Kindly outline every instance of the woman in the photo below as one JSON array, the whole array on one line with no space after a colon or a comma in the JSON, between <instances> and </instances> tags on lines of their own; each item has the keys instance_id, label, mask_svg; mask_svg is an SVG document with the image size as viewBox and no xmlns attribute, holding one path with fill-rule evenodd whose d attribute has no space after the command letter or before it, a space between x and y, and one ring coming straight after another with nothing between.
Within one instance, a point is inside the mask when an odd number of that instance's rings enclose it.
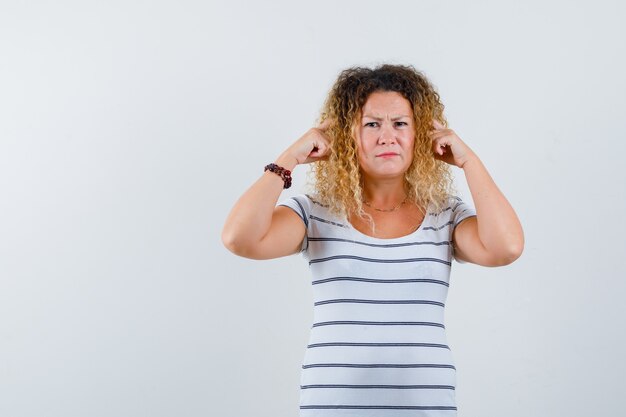
<instances>
[{"instance_id":1,"label":"woman","mask_svg":"<svg viewBox=\"0 0 626 417\"><path fill-rule=\"evenodd\" d=\"M221 238L231 252L251 259L271 259L300 252L308 262L313 276L314 319L301 373L300 416L409 416L456 416L456 368L445 337L444 310L452 259L490 267L510 264L522 254L524 240L522 228L516 214L475 153L452 130L447 128L438 94L425 76L411 66L383 65L373 69L356 67L342 71L324 103L319 126L311 129L265 167L265 173L239 199L228 216ZM315 170L315 193L292 196L277 204L281 191L291 185L290 173L296 166L313 162ZM475 204L475 210L452 193L451 164L463 169Z\"/></svg>"}]
</instances>

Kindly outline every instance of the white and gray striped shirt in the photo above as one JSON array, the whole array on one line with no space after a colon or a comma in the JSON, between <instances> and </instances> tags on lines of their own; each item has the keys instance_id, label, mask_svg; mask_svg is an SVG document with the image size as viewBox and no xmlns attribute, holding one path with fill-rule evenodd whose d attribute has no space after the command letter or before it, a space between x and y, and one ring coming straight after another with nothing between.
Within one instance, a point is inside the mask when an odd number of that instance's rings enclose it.
<instances>
[{"instance_id":1,"label":"white and gray striped shirt","mask_svg":"<svg viewBox=\"0 0 626 417\"><path fill-rule=\"evenodd\" d=\"M409 417L456 417L457 410L455 398L456 370L450 349L447 344L444 322L444 311L453 256L452 233L455 226L465 219L476 214L475 210L456 196L450 197L448 207L438 213L429 211L419 228L409 235L390 239L375 238L361 233L350 224L335 217L312 196L301 194L281 200L278 204L290 207L301 217L306 227L306 234L300 253L308 263L312 274L314 317L301 371L300 417Z\"/></svg>"}]
</instances>

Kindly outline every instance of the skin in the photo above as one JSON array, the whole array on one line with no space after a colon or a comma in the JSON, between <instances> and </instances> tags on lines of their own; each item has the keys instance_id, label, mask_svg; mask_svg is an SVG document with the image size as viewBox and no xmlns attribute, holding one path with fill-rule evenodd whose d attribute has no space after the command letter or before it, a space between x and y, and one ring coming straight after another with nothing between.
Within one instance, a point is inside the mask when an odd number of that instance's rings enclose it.
<instances>
[{"instance_id":1,"label":"skin","mask_svg":"<svg viewBox=\"0 0 626 417\"><path fill-rule=\"evenodd\" d=\"M382 238L392 238L406 235L417 229L424 219L425 210L410 202L400 205L406 197L404 186L404 174L412 164L414 140L414 126L412 106L399 92L380 91L371 93L360 112L361 116L355 138L359 163L363 182L363 199L373 207L364 204L363 209L375 220L376 230L369 223L355 215L350 216L349 220L353 227L367 235ZM386 210L397 208L393 211L381 212L373 208ZM395 153L395 156L383 156L384 153Z\"/></svg>"},{"instance_id":2,"label":"skin","mask_svg":"<svg viewBox=\"0 0 626 417\"><path fill-rule=\"evenodd\" d=\"M374 92L368 98L362 109L362 117L356 137L357 153L362 172L364 188L363 193L365 198L372 206L384 209L393 208L403 200L405 196L403 181L403 176L410 166L413 158L414 132L413 112L410 102L397 92ZM391 157L378 156L385 152L393 152L399 155Z\"/></svg>"},{"instance_id":3,"label":"skin","mask_svg":"<svg viewBox=\"0 0 626 417\"><path fill-rule=\"evenodd\" d=\"M463 170L470 190L477 214L464 220L456 226L452 239L456 259L484 266L503 266L511 263L521 256L524 245L524 234L517 215L478 157L453 130L433 120L431 133L433 157ZM412 156L411 149L414 143L412 120L394 119L398 116L411 114L410 103L397 92L377 92L370 95L362 110L362 119L355 138L364 181L363 197L374 207L388 209L397 206L404 198L403 175L410 165ZM286 207L275 207L283 186L282 178L267 170L239 199L229 214L222 233L223 242L232 252L254 259L269 259L298 252L305 232L304 225L298 215ZM292 171L296 166L328 158L330 150L330 139L326 132L333 120L328 119L316 127L311 128L283 152L274 162ZM363 206L378 224L376 237L389 238L405 235L420 225L425 210L412 204L402 204L395 212L380 212ZM371 233L367 225L352 217L351 222L354 227L366 234ZM378 154L389 151L398 152L398 157L380 158ZM298 234L292 233L295 228L299 230Z\"/></svg>"}]
</instances>

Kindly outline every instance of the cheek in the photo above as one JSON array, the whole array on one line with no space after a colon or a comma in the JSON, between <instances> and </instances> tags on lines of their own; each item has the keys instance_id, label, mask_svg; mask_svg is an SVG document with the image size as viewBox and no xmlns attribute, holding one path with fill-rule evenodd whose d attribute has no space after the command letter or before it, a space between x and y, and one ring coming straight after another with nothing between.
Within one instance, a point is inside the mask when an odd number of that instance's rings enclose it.
<instances>
[{"instance_id":1,"label":"cheek","mask_svg":"<svg viewBox=\"0 0 626 417\"><path fill-rule=\"evenodd\" d=\"M366 158L363 148L361 146L357 146L357 156L359 160L360 161L364 161Z\"/></svg>"},{"instance_id":2,"label":"cheek","mask_svg":"<svg viewBox=\"0 0 626 417\"><path fill-rule=\"evenodd\" d=\"M357 157L361 165L367 165L369 157L367 156L371 154L371 153L372 152L368 151L367 147L363 148L363 143L359 143L358 145L357 143Z\"/></svg>"},{"instance_id":3,"label":"cheek","mask_svg":"<svg viewBox=\"0 0 626 417\"><path fill-rule=\"evenodd\" d=\"M367 135L362 132L360 132L357 136L355 142L357 149L360 151L367 148Z\"/></svg>"},{"instance_id":4,"label":"cheek","mask_svg":"<svg viewBox=\"0 0 626 417\"><path fill-rule=\"evenodd\" d=\"M364 149L369 149L376 146L377 138L376 134L371 132L366 132L361 134L360 141L360 146Z\"/></svg>"},{"instance_id":5,"label":"cheek","mask_svg":"<svg viewBox=\"0 0 626 417\"><path fill-rule=\"evenodd\" d=\"M371 155L374 151L371 142L367 142L367 138L362 138L362 139L358 146L358 152L360 157L364 159L371 157Z\"/></svg>"}]
</instances>

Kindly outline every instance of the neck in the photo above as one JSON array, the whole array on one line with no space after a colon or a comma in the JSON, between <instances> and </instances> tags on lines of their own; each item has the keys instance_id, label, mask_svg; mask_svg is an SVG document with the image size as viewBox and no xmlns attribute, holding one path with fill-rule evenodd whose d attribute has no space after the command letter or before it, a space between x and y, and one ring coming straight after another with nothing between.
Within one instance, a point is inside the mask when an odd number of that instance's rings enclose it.
<instances>
[{"instance_id":1,"label":"neck","mask_svg":"<svg viewBox=\"0 0 626 417\"><path fill-rule=\"evenodd\" d=\"M389 207L397 205L404 200L407 195L404 186L403 180L402 180L395 179L380 179L372 181L365 181L363 185L363 198L372 205L378 207Z\"/></svg>"}]
</instances>

